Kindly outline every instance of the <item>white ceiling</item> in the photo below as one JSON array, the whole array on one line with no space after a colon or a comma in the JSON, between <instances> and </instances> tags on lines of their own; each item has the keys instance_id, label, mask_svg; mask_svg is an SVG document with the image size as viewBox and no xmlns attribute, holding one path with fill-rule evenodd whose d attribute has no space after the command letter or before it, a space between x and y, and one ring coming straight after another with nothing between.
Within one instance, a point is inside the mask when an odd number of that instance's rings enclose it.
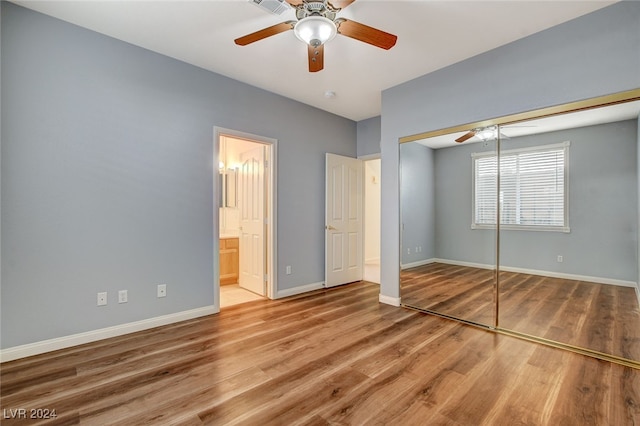
<instances>
[{"instance_id":1,"label":"white ceiling","mask_svg":"<svg viewBox=\"0 0 640 426\"><path fill-rule=\"evenodd\" d=\"M425 74L609 5L616 1L552 0L504 0L500 1L358 0L337 15L398 35L397 45L388 51L339 35L325 46L324 71L308 73L306 47L289 31L243 47L234 44L233 39L283 21L295 19L293 9L278 17L244 0L145 0L127 1L105 0L60 1L54 0L13 0L17 4L212 71L356 121L380 115L381 91ZM325 91L335 91L336 97L329 99L324 97Z\"/></svg>"}]
</instances>

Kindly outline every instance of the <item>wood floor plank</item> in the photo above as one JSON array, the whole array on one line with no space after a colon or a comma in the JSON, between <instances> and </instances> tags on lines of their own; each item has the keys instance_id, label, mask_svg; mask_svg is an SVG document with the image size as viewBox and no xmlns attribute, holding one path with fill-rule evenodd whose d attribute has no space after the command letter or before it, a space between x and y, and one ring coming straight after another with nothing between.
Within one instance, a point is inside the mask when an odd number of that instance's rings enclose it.
<instances>
[{"instance_id":1,"label":"wood floor plank","mask_svg":"<svg viewBox=\"0 0 640 426\"><path fill-rule=\"evenodd\" d=\"M238 407L242 408L247 406L250 400L252 405L267 405L275 400L292 391L298 392L302 389L308 392L307 383L319 380L338 371L353 362L373 351L378 345L383 344L397 333L399 329L407 329L415 324L416 318L412 315L409 319L396 323L392 323L386 320L360 326L352 330L349 334L351 338L350 343L343 342L339 345L326 351L313 351L316 356L310 357L303 354L287 361L285 366L280 359L286 372L275 377L268 383L242 395L229 402L200 413L200 418L206 422L216 419L223 422L227 422L238 416ZM295 362L302 357L303 362ZM268 367L266 371L272 371Z\"/></svg>"},{"instance_id":2,"label":"wood floor plank","mask_svg":"<svg viewBox=\"0 0 640 426\"><path fill-rule=\"evenodd\" d=\"M2 424L162 425L257 425L426 425L528 424L543 425L574 424L601 424L630 425L640 423L640 376L636 370L501 335L445 319L378 303L379 286L363 282L275 301L260 301L235 306L214 315L33 357L0 364L0 414L13 413L20 408L55 408L58 418L47 420L2 418ZM508 284L536 282L531 277L505 276L505 295L509 292L519 301L509 309L516 314L520 305L528 314L539 312L554 316L568 308L561 303L547 307L543 296L557 291L553 284L525 296L512 290ZM630 350L638 345L632 331L619 326L616 332L627 336ZM542 321L537 326L547 327L548 333L563 333L562 327ZM458 301L461 293L440 288L442 296ZM606 328L611 324L605 314L593 319ZM569 324L566 333L577 333L581 326L575 321ZM614 296L604 294L592 300L604 304ZM434 280L444 277L448 286L445 267L440 267ZM591 290L581 288L580 295L592 294Z\"/></svg>"},{"instance_id":3,"label":"wood floor plank","mask_svg":"<svg viewBox=\"0 0 640 426\"><path fill-rule=\"evenodd\" d=\"M311 319L297 323L291 322L279 322L266 330L259 326L249 330L245 328L238 333L246 339L227 342L219 341L218 338L208 338L205 333L200 333L200 338L195 340L189 335L188 341L182 345L175 345L168 351L163 347L150 354L143 350L144 356L140 358L130 357L128 351L117 357L111 357L107 360L98 359L99 366L93 365L96 360L92 359L90 368L83 362L77 367L80 371L77 377L66 377L70 380L53 382L39 387L38 391L46 397L52 393L58 393L57 388L66 386L76 393L84 392L83 388L91 385L86 382L87 371L91 373L92 381L101 380L102 386L106 385L106 381L113 381L112 367L118 367L119 374L126 374L128 370L146 371L153 371L154 363L159 367L172 365L171 360L176 358L191 362L195 362L200 358L227 353L237 353L242 350L243 354L234 358L221 356L221 361L233 364L219 366L230 375L254 363L256 356L252 353L251 349L260 347L266 350L265 346L272 347L276 354L283 351L275 346L285 340L292 339L297 333L305 333L305 326L318 325L321 320L323 326L331 327L334 322L342 324L355 324L343 321L345 316L355 315L348 307L340 307L331 311L328 315L318 314L319 319ZM376 305L367 304L372 309L377 309ZM14 396L19 396L19 392L14 392Z\"/></svg>"},{"instance_id":4,"label":"wood floor plank","mask_svg":"<svg viewBox=\"0 0 640 426\"><path fill-rule=\"evenodd\" d=\"M524 345L511 339L503 339L499 335L497 346L502 346L504 349L495 353L490 362L486 361L479 364L468 372L465 378L456 391L438 410L442 414L455 421L463 424L482 423L494 408L500 397L508 386L514 375L518 369L534 349L529 345ZM486 377L492 377L490 381L483 379ZM504 415L500 410L498 416Z\"/></svg>"},{"instance_id":5,"label":"wood floor plank","mask_svg":"<svg viewBox=\"0 0 640 426\"><path fill-rule=\"evenodd\" d=\"M606 394L608 393L612 364L593 359L589 359L578 367L565 372L562 377L562 386L560 393L568 396L558 401L550 419L557 424L566 424L570 422L578 422L583 425L595 425L608 424L608 411Z\"/></svg>"},{"instance_id":6,"label":"wood floor plank","mask_svg":"<svg viewBox=\"0 0 640 426\"><path fill-rule=\"evenodd\" d=\"M533 367L530 361L533 355L528 360L523 361L528 363L530 367L524 368L517 368L509 372L511 376L497 394L497 400L492 409L485 418L486 424L494 424L501 422L508 424L520 424L531 425L548 424L549 420L547 416L549 405L557 399L560 388L557 376L565 364L560 363L547 363ZM539 350L547 354L549 358L562 358L560 350L546 347L534 349L534 355Z\"/></svg>"},{"instance_id":7,"label":"wood floor plank","mask_svg":"<svg viewBox=\"0 0 640 426\"><path fill-rule=\"evenodd\" d=\"M374 379L370 379L351 394L346 394L344 399L335 404L338 408L334 412L327 420L330 424L353 425L362 425L372 423L383 409L393 398L398 393L403 393L413 385L415 380L403 375L396 371L387 371Z\"/></svg>"},{"instance_id":8,"label":"wood floor plank","mask_svg":"<svg viewBox=\"0 0 640 426\"><path fill-rule=\"evenodd\" d=\"M412 334L403 339L400 347L395 344L382 348L369 356L351 365L366 373L371 379L366 386L361 386L334 404L325 404L319 413L332 424L366 424L371 422L374 418L378 419L381 412L388 406L394 403L394 399L400 395L406 394L423 376L420 363L429 359L429 364L433 366L434 358L430 343L445 336L449 335L452 329L459 328L459 324L433 317L431 321L426 321L411 331ZM386 357L390 351L396 353L394 358ZM423 336L422 340L414 338L414 334ZM382 357L383 363L376 363ZM407 374L411 370L415 374ZM376 369L370 369L375 365Z\"/></svg>"},{"instance_id":9,"label":"wood floor plank","mask_svg":"<svg viewBox=\"0 0 640 426\"><path fill-rule=\"evenodd\" d=\"M405 415L415 409L428 418L435 415L441 405L450 399L451 395L459 393L463 382L471 371L490 359L489 353L483 354L483 348L492 347L492 334L458 324L454 326L437 335L425 346L420 348L401 365L397 364L398 369L390 369L380 378L401 374L412 379L412 385L405 389L396 389L393 398L389 398L387 404L381 405L377 412L370 408L355 410L368 401L371 393L376 391L375 387L363 391L361 395L355 395L355 400L347 399L329 415L322 415L332 422L348 424L351 419L357 416L351 412L357 411L375 415L376 421L391 424L397 421L401 424L411 423L410 418ZM464 351L455 351L457 345L464 347ZM435 317L433 321L447 321ZM427 416L427 411L432 411Z\"/></svg>"},{"instance_id":10,"label":"wood floor plank","mask_svg":"<svg viewBox=\"0 0 640 426\"><path fill-rule=\"evenodd\" d=\"M608 406L609 408L609 419L610 424L625 424L629 422L629 419L640 419L640 375L637 370L627 367L620 369L616 368L612 368L610 393Z\"/></svg>"},{"instance_id":11,"label":"wood floor plank","mask_svg":"<svg viewBox=\"0 0 640 426\"><path fill-rule=\"evenodd\" d=\"M185 417L192 418L197 418L197 423L202 422L197 415L200 406L211 404L219 404L270 380L270 377L258 368L251 368L219 381L215 377L215 373L208 371L204 371L192 374L172 380L164 381L148 389L140 389L135 395L130 392L123 396L123 401L112 401L102 407L88 406L80 413L84 422L90 424L129 423L133 417L137 424L145 424L172 423ZM166 389L172 390L169 394Z\"/></svg>"},{"instance_id":12,"label":"wood floor plank","mask_svg":"<svg viewBox=\"0 0 640 426\"><path fill-rule=\"evenodd\" d=\"M267 424L279 424L286 425L301 421L311 420L319 406L324 406L342 398L355 388L368 385L372 380L357 370L346 367L327 377L310 381L306 384L314 389L312 394L307 394L296 389L284 394L276 401L269 403L266 408L254 413L250 416L237 417L227 424L242 424L246 425ZM216 423L221 418L215 418L211 423Z\"/></svg>"}]
</instances>

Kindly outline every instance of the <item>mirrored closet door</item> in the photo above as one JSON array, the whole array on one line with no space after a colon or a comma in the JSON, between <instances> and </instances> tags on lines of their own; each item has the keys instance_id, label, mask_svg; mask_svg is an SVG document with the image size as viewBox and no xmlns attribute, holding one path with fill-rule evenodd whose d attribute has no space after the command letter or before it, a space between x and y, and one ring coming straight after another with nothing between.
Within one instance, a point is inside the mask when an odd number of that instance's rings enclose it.
<instances>
[{"instance_id":1,"label":"mirrored closet door","mask_svg":"<svg viewBox=\"0 0 640 426\"><path fill-rule=\"evenodd\" d=\"M640 318L638 280L638 201L639 187L638 164L640 89L596 108L597 100L587 107L566 106L567 112L558 107L551 113L547 110L521 117L497 119L485 126L461 126L452 132L439 131L437 135L400 143L401 255L401 296L403 305L516 335L614 360L630 360L640 367Z\"/></svg>"},{"instance_id":2,"label":"mirrored closet door","mask_svg":"<svg viewBox=\"0 0 640 426\"><path fill-rule=\"evenodd\" d=\"M401 294L403 303L442 314L493 327L496 320L495 310L496 234L495 226L489 226L481 230L471 229L472 201L474 196L472 160L473 153L496 154L497 140L490 136L476 143L456 143L455 139L461 135L448 135L400 145L401 219L402 223L401 238L402 255ZM497 199L495 195L497 176L494 160L492 165L483 165L484 169L480 171L485 191L480 215L484 220L497 212Z\"/></svg>"}]
</instances>

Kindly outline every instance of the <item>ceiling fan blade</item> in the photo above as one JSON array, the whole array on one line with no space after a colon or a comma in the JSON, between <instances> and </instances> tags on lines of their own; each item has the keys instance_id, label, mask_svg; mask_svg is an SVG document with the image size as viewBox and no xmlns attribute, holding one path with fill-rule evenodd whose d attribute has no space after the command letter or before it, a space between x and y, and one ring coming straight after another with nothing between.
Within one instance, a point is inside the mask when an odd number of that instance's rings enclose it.
<instances>
[{"instance_id":1,"label":"ceiling fan blade","mask_svg":"<svg viewBox=\"0 0 640 426\"><path fill-rule=\"evenodd\" d=\"M324 45L320 45L316 47L309 45L308 48L308 52L309 72L317 72L322 70L324 65L323 61L324 59Z\"/></svg>"},{"instance_id":2,"label":"ceiling fan blade","mask_svg":"<svg viewBox=\"0 0 640 426\"><path fill-rule=\"evenodd\" d=\"M286 2L290 5L295 8L295 7L300 5L304 3L303 2L302 0L286 0Z\"/></svg>"},{"instance_id":3,"label":"ceiling fan blade","mask_svg":"<svg viewBox=\"0 0 640 426\"><path fill-rule=\"evenodd\" d=\"M343 9L351 4L356 0L329 0L328 3L335 9Z\"/></svg>"},{"instance_id":4,"label":"ceiling fan blade","mask_svg":"<svg viewBox=\"0 0 640 426\"><path fill-rule=\"evenodd\" d=\"M469 139L475 136L476 132L472 130L473 131L470 131L464 135L456 139L455 138L455 142L460 143L464 142Z\"/></svg>"},{"instance_id":5,"label":"ceiling fan blade","mask_svg":"<svg viewBox=\"0 0 640 426\"><path fill-rule=\"evenodd\" d=\"M357 22L341 18L335 21L338 25L337 32L348 37L379 47L388 50L396 44L397 36Z\"/></svg>"},{"instance_id":6,"label":"ceiling fan blade","mask_svg":"<svg viewBox=\"0 0 640 426\"><path fill-rule=\"evenodd\" d=\"M263 39L286 31L293 29L295 21L288 21L274 25L244 36L236 39L234 41L237 45L244 46Z\"/></svg>"}]
</instances>

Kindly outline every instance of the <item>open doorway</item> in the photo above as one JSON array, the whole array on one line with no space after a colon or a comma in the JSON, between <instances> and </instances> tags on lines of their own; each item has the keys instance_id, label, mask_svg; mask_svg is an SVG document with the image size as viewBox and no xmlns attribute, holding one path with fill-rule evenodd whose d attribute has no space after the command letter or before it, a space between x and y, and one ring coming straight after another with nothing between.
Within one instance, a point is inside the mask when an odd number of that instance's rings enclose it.
<instances>
[{"instance_id":1,"label":"open doorway","mask_svg":"<svg viewBox=\"0 0 640 426\"><path fill-rule=\"evenodd\" d=\"M275 239L274 225L275 221L274 200L275 190L274 158L275 140L223 129L216 129L216 137L218 144L218 164L217 177L219 184L218 211L219 247L219 279L216 286L220 308L267 298L273 298L275 277L273 272Z\"/></svg>"},{"instance_id":2,"label":"open doorway","mask_svg":"<svg viewBox=\"0 0 640 426\"><path fill-rule=\"evenodd\" d=\"M381 220L380 216L381 204L381 191L380 187L381 165L381 158L364 160L364 259L363 280L380 284L380 249L381 241L380 237L381 227Z\"/></svg>"},{"instance_id":3,"label":"open doorway","mask_svg":"<svg viewBox=\"0 0 640 426\"><path fill-rule=\"evenodd\" d=\"M327 153L326 155L325 210L325 288L362 280L380 284L380 271L381 191L380 187L381 163L379 156L358 159Z\"/></svg>"}]
</instances>

